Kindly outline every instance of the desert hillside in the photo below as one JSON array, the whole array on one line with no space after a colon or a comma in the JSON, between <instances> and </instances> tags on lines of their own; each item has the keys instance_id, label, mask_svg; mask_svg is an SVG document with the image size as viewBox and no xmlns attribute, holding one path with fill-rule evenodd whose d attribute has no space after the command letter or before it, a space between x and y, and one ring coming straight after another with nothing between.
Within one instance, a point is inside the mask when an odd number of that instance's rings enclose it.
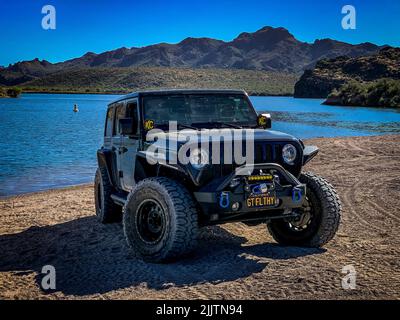
<instances>
[{"instance_id":1,"label":"desert hillside","mask_svg":"<svg viewBox=\"0 0 400 320\"><path fill-rule=\"evenodd\" d=\"M254 95L293 95L293 87L298 77L291 74L273 72L240 70L171 68L165 67L134 67L130 68L93 68L58 72L26 83L21 86L25 92L84 92L97 93L101 92L114 93L124 93L144 89L181 88L222 88L243 89Z\"/></svg>"}]
</instances>

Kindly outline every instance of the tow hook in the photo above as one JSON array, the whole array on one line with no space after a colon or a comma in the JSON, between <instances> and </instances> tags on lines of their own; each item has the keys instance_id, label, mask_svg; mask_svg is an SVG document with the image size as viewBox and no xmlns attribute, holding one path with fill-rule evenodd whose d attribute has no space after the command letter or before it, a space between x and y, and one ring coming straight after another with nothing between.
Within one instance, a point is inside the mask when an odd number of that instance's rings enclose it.
<instances>
[{"instance_id":1,"label":"tow hook","mask_svg":"<svg viewBox=\"0 0 400 320\"><path fill-rule=\"evenodd\" d=\"M219 204L221 208L226 208L228 207L230 202L229 199L229 193L227 192L221 192Z\"/></svg>"},{"instance_id":2,"label":"tow hook","mask_svg":"<svg viewBox=\"0 0 400 320\"><path fill-rule=\"evenodd\" d=\"M300 202L302 199L302 190L298 188L294 187L292 191L292 201L296 203Z\"/></svg>"}]
</instances>

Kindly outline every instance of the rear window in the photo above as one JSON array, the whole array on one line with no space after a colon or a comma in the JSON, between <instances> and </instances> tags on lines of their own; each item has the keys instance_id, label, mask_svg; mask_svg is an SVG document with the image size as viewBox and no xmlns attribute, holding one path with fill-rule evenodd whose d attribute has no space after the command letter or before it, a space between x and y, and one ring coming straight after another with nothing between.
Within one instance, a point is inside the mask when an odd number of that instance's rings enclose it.
<instances>
[{"instance_id":1,"label":"rear window","mask_svg":"<svg viewBox=\"0 0 400 320\"><path fill-rule=\"evenodd\" d=\"M123 103L121 103L116 106L115 117L114 130L113 135L120 135L119 120L125 118L125 108Z\"/></svg>"}]
</instances>

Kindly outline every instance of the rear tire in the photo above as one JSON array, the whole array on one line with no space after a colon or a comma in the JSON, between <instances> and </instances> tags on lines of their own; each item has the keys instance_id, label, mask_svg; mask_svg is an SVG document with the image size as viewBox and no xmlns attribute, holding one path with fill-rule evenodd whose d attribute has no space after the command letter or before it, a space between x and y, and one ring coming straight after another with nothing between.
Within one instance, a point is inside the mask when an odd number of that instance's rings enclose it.
<instances>
[{"instance_id":1,"label":"rear tire","mask_svg":"<svg viewBox=\"0 0 400 320\"><path fill-rule=\"evenodd\" d=\"M182 256L192 251L197 246L198 226L198 214L195 202L192 196L185 187L177 182L167 178L148 178L139 182L132 190L123 209L123 225L125 237L128 244L139 257L146 261L153 262L164 262L173 260Z\"/></svg>"},{"instance_id":2,"label":"rear tire","mask_svg":"<svg viewBox=\"0 0 400 320\"><path fill-rule=\"evenodd\" d=\"M338 196L332 185L328 183L325 179L314 174L307 172L301 174L299 181L307 185L307 202L305 209L308 219L304 219L304 214L300 221L295 222L283 220L274 220L268 223L268 230L272 236L279 244L293 246L316 247L322 247L333 238L337 231L340 223L341 211L341 204Z\"/></svg>"},{"instance_id":3,"label":"rear tire","mask_svg":"<svg viewBox=\"0 0 400 320\"><path fill-rule=\"evenodd\" d=\"M107 172L105 168L98 168L96 172L95 179L94 189L95 203L96 215L99 221L104 224L108 223L117 222L121 221L122 215L122 208L114 203L110 196L113 192L113 188L109 180Z\"/></svg>"}]
</instances>

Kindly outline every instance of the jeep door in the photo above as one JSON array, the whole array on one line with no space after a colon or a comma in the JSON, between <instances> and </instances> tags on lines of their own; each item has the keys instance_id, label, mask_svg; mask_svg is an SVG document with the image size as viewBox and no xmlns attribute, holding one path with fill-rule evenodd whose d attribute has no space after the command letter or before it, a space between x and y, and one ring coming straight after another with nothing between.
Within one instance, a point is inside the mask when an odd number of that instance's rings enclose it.
<instances>
[{"instance_id":1,"label":"jeep door","mask_svg":"<svg viewBox=\"0 0 400 320\"><path fill-rule=\"evenodd\" d=\"M119 138L114 137L113 131L114 123L115 110L116 104L111 104L107 111L105 124L104 135L104 142L103 147L106 154L108 154L107 161L109 161L109 171L110 177L112 181L111 181L114 185L118 186L119 181L117 169L117 164L116 149L113 145L114 140Z\"/></svg>"},{"instance_id":2,"label":"jeep door","mask_svg":"<svg viewBox=\"0 0 400 320\"><path fill-rule=\"evenodd\" d=\"M118 151L118 160L120 179L121 188L126 191L130 191L135 184L134 173L135 175L135 168L136 156L139 145L139 120L138 99L133 99L127 101L124 107L124 112L119 115L116 114L116 118L120 117L119 120L122 117L126 119L132 119L132 133L128 135L121 133L119 126L117 127L120 133L120 147Z\"/></svg>"},{"instance_id":3,"label":"jeep door","mask_svg":"<svg viewBox=\"0 0 400 320\"><path fill-rule=\"evenodd\" d=\"M122 188L121 178L122 174L121 171L120 162L121 152L123 151L122 146L122 140L120 132L119 124L119 120L125 117L125 102L120 102L115 104L114 109L115 109L113 125L112 130L112 136L111 140L113 155L114 153L115 167L115 175L114 175L118 188Z\"/></svg>"}]
</instances>

